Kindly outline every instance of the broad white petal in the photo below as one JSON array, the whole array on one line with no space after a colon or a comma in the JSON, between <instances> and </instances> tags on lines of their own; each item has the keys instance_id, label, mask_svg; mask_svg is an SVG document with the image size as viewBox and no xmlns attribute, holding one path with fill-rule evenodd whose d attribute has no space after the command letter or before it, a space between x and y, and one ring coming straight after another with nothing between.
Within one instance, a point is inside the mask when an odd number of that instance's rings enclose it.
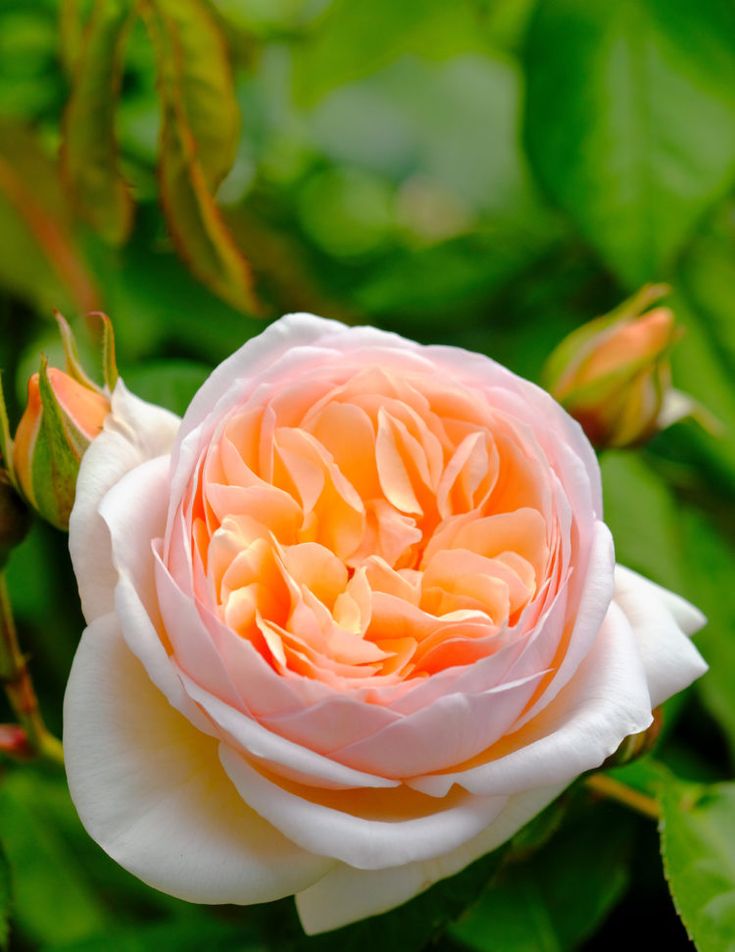
<instances>
[{"instance_id":1,"label":"broad white petal","mask_svg":"<svg viewBox=\"0 0 735 952\"><path fill-rule=\"evenodd\" d=\"M707 622L699 610L682 598L622 566L617 566L615 576L615 601L625 614L638 641L638 647L647 677L652 705L657 706L689 685L707 670L707 665L688 637Z\"/></svg>"},{"instance_id":2,"label":"broad white petal","mask_svg":"<svg viewBox=\"0 0 735 952\"><path fill-rule=\"evenodd\" d=\"M169 705L123 642L113 614L97 619L85 632L76 655L65 697L64 747L70 790L84 827L113 859L151 886L191 902L251 904L276 899L312 884L329 870L333 861L311 855L294 845L243 803L218 761L216 741L201 733Z\"/></svg>"},{"instance_id":3,"label":"broad white petal","mask_svg":"<svg viewBox=\"0 0 735 952\"><path fill-rule=\"evenodd\" d=\"M141 400L130 393L120 380L111 397L112 410L105 421L104 430L91 444L82 459L77 481L75 501L70 517L69 534L69 549L77 580L83 612L88 623L113 609L113 592L117 577L111 561L109 533L98 512L100 502L109 489L127 472L146 460L169 452L179 429L180 419L168 411Z\"/></svg>"},{"instance_id":4,"label":"broad white petal","mask_svg":"<svg viewBox=\"0 0 735 952\"><path fill-rule=\"evenodd\" d=\"M472 762L463 770L427 776L410 781L410 786L436 796L444 796L454 782L477 795L510 795L551 784L566 784L584 772L599 766L619 745L623 738L646 729L652 721L651 705L645 673L638 649L638 640L622 610L613 601L594 646L572 679L551 703L519 731L502 739L480 763Z\"/></svg>"},{"instance_id":5,"label":"broad white petal","mask_svg":"<svg viewBox=\"0 0 735 952\"><path fill-rule=\"evenodd\" d=\"M310 935L335 929L355 921L385 912L409 900L438 881L454 874L504 843L562 792L564 785L551 787L545 787L509 798L501 812L482 832L461 847L437 858L382 870L358 870L340 863L322 879L296 896L296 905L304 930Z\"/></svg>"},{"instance_id":6,"label":"broad white petal","mask_svg":"<svg viewBox=\"0 0 735 952\"><path fill-rule=\"evenodd\" d=\"M361 869L377 869L442 855L473 838L491 822L504 805L504 797L476 797L457 789L441 800L422 796L406 788L335 791L316 791L302 785L275 782L258 770L233 748L223 744L220 749L221 761L243 799L287 837L311 852L328 855Z\"/></svg>"}]
</instances>

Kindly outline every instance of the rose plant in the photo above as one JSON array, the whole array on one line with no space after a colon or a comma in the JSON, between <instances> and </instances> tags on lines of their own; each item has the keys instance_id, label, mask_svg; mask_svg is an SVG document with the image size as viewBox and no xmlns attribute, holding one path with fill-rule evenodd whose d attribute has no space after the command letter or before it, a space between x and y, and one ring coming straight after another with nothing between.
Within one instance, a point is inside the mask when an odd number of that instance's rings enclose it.
<instances>
[{"instance_id":1,"label":"rose plant","mask_svg":"<svg viewBox=\"0 0 735 952\"><path fill-rule=\"evenodd\" d=\"M702 614L682 599L615 563L612 539L603 519L599 470L593 450L578 424L546 393L484 356L449 347L427 347L369 327L352 328L308 315L290 315L247 343L210 375L181 420L132 396L118 381L103 431L83 455L70 522L70 548L87 623L66 692L64 742L70 790L87 831L113 858L151 886L193 902L248 904L294 894L305 931L320 932L392 908L503 843L581 774L602 764L627 736L646 730L655 707L703 673L705 664L687 636L703 624Z\"/></svg>"}]
</instances>

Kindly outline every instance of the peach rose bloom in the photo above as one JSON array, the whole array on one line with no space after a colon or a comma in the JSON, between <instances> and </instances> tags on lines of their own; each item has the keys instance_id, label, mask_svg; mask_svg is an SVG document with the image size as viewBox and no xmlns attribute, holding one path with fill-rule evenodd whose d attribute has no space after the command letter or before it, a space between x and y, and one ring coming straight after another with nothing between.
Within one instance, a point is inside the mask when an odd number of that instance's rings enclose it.
<instances>
[{"instance_id":1,"label":"peach rose bloom","mask_svg":"<svg viewBox=\"0 0 735 952\"><path fill-rule=\"evenodd\" d=\"M603 521L598 463L580 427L545 393L482 355L446 347L426 347L370 327L353 328L307 315L292 315L275 323L217 368L194 398L183 420L135 399L119 383L104 430L83 457L70 529L70 546L87 622L66 695L64 740L71 793L89 834L118 862L152 886L193 902L252 904L294 894L305 930L316 933L392 908L504 842L583 772L599 766L627 735L647 729L654 707L701 675L706 666L687 637L704 619L690 604L614 563L612 539Z\"/></svg>"}]
</instances>

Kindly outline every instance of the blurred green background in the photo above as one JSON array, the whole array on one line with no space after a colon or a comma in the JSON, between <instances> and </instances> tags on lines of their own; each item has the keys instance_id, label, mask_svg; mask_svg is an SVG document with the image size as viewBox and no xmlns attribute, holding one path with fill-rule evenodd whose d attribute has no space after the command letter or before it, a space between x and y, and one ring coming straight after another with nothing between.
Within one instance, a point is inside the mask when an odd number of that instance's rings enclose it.
<instances>
[{"instance_id":1,"label":"blurred green background","mask_svg":"<svg viewBox=\"0 0 735 952\"><path fill-rule=\"evenodd\" d=\"M735 7L727 0L155 0L4 0L0 6L0 362L13 421L41 351L61 365L53 307L73 321L89 357L94 351L84 314L101 307L114 319L120 368L131 390L181 412L208 371L272 318L294 309L385 327L422 341L447 342L484 352L534 380L554 344L577 325L610 309L645 282L665 280L685 335L673 354L675 384L701 401L724 425L719 439L686 422L658 436L643 452L604 454L606 510L621 561L691 598L711 619L697 641L712 670L693 690L670 705L656 757L686 785L731 778L735 745L735 387ZM67 950L309 949L424 948L559 952L621 948L637 915L654 922L661 949L690 948L663 881L655 824L583 795L571 795L529 859L500 871L487 860L399 912L324 939L301 940L290 902L257 909L200 909L162 897L118 870L84 834L66 797L64 781L49 768L18 767L0 764L0 841L9 861L8 882L0 874L0 910L10 889L11 948ZM11 562L8 581L48 722L59 732L64 684L82 624L63 535L39 524ZM668 857L676 901L700 949L735 949L735 799L728 785L707 788L716 811L690 833L711 845L709 894L678 880L676 856ZM706 899L730 896L702 918Z\"/></svg>"}]
</instances>

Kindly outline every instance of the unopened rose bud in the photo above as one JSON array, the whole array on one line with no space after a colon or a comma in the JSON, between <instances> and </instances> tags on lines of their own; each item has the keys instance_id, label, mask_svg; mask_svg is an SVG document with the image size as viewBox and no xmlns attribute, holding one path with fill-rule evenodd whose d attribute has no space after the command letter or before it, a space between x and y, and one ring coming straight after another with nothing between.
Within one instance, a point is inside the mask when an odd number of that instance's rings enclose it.
<instances>
[{"instance_id":1,"label":"unopened rose bud","mask_svg":"<svg viewBox=\"0 0 735 952\"><path fill-rule=\"evenodd\" d=\"M44 518L59 528L66 529L74 499L77 476L82 456L92 441L101 431L110 407L109 397L92 385L85 385L58 369L48 367L43 359L40 371L30 379L28 387L28 403L16 432L13 455L15 476L28 503Z\"/></svg>"},{"instance_id":2,"label":"unopened rose bud","mask_svg":"<svg viewBox=\"0 0 735 952\"><path fill-rule=\"evenodd\" d=\"M598 448L625 447L640 444L673 421L665 410L671 390L670 350L681 334L671 309L659 307L644 313L646 307L667 291L665 287L654 286L646 288L616 311L590 322L569 335L551 355L545 370L545 382L550 392L582 426L592 443Z\"/></svg>"}]
</instances>

